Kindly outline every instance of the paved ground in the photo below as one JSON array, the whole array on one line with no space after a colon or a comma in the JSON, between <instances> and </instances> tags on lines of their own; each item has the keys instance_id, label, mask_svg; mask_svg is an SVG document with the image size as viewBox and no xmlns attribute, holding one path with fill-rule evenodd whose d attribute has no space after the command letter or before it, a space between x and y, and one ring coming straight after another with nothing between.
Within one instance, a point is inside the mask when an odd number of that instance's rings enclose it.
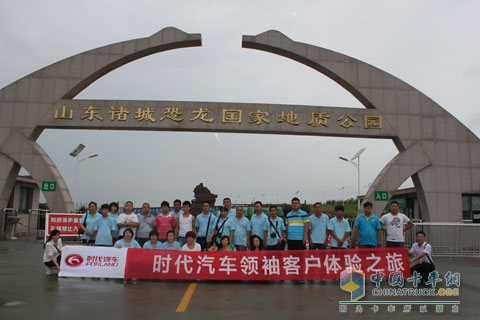
<instances>
[{"instance_id":1,"label":"paved ground","mask_svg":"<svg viewBox=\"0 0 480 320\"><path fill-rule=\"evenodd\" d=\"M225 282L199 281L184 313L176 313L177 309L191 283L180 281L141 281L125 284L122 280L64 279L44 275L42 260L42 242L29 242L17 240L0 242L0 320L21 319L92 319L157 319L161 318L210 319L226 318L231 319L299 319L340 318L373 319L377 318L402 319L407 317L402 311L403 305L398 305L394 313L387 313L387 306L379 306L381 310L375 313L366 305L362 314L355 313L355 305L349 305L347 314L339 314L339 300L349 300L349 293L341 290L338 282L329 281L324 283L317 281L300 285L290 281L280 282ZM419 312L419 306L413 306L408 319L440 318L477 319L480 312L480 279L477 273L480 268L480 259L459 259L435 258L436 266L442 274L449 270L461 273L460 303L460 314L453 314L450 306L445 305L443 314L436 314L433 306L428 306L428 312L423 314ZM425 299L438 301L457 300L457 298L434 297ZM413 298L385 298L382 300L416 300ZM368 294L362 301L379 300ZM367 285L367 293L371 293L372 285Z\"/></svg>"}]
</instances>

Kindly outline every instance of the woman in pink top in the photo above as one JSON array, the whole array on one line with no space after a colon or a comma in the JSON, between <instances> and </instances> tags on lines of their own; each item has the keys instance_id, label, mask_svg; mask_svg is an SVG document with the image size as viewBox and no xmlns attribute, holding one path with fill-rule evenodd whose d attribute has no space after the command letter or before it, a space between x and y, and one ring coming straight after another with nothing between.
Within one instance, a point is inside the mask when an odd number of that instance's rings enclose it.
<instances>
[{"instance_id":1,"label":"woman in pink top","mask_svg":"<svg viewBox=\"0 0 480 320\"><path fill-rule=\"evenodd\" d=\"M162 213L156 216L156 218L154 224L157 228L158 234L159 234L158 239L159 241L164 242L167 240L167 232L174 229L176 222L174 215L169 212L169 204L166 200L161 203L161 207Z\"/></svg>"}]
</instances>

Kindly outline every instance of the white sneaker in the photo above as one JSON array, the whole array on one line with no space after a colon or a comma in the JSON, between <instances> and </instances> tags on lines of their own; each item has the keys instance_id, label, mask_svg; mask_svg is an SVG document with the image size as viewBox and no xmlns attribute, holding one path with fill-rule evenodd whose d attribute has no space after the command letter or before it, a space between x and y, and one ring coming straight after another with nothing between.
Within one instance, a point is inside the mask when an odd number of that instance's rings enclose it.
<instances>
[{"instance_id":1,"label":"white sneaker","mask_svg":"<svg viewBox=\"0 0 480 320\"><path fill-rule=\"evenodd\" d=\"M48 268L50 267L45 267L46 269L46 275L49 275L47 276L52 275L52 269Z\"/></svg>"}]
</instances>

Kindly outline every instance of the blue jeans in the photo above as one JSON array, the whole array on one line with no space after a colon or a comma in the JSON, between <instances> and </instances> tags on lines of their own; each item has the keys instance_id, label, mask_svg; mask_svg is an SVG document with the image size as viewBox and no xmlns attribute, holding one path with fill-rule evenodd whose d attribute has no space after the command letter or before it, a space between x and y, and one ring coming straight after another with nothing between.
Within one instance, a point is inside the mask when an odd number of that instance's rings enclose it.
<instances>
[{"instance_id":1,"label":"blue jeans","mask_svg":"<svg viewBox=\"0 0 480 320\"><path fill-rule=\"evenodd\" d=\"M185 245L187 241L185 237L181 237L179 236L178 235L177 240L181 247L183 247L183 245Z\"/></svg>"},{"instance_id":2,"label":"blue jeans","mask_svg":"<svg viewBox=\"0 0 480 320\"><path fill-rule=\"evenodd\" d=\"M404 242L403 242L387 241L387 247L404 247Z\"/></svg>"},{"instance_id":3,"label":"blue jeans","mask_svg":"<svg viewBox=\"0 0 480 320\"><path fill-rule=\"evenodd\" d=\"M309 249L325 249L325 247L323 243L313 243L313 247Z\"/></svg>"}]
</instances>

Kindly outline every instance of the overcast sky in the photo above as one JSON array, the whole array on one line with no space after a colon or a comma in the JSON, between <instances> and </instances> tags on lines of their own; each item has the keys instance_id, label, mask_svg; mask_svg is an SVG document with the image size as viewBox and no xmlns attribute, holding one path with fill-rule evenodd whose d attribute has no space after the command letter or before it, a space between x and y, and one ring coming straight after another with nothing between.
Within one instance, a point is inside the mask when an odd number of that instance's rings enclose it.
<instances>
[{"instance_id":1,"label":"overcast sky","mask_svg":"<svg viewBox=\"0 0 480 320\"><path fill-rule=\"evenodd\" d=\"M126 99L279 103L354 107L363 108L357 100L334 82L310 68L285 58L259 51L241 48L242 34L255 35L274 28L295 40L330 49L351 56L380 68L409 83L436 101L479 136L480 132L480 39L477 34L480 29L480 2L474 1L221 1L2 1L0 7L0 88L36 70L70 56L108 44L148 36L168 26L174 26L188 33L202 33L203 47L169 51L138 60L112 72L94 83L75 98L86 99ZM309 202L343 198L341 187L345 186L344 197L354 197L357 193L357 177L355 167L338 159L339 155L351 158L361 147L368 147L361 158L361 193L366 192L367 186L397 153L392 141L384 140L268 135L160 132L47 130L37 140L55 162L73 194L75 160L68 155L80 142L87 146L80 158L98 153L99 157L84 161L80 166L77 202L135 201L136 207L145 200L157 207L162 200L193 199L193 187L202 182L221 198L228 196L235 202L250 202L254 199L266 202L288 202L297 191L300 198Z\"/></svg>"}]
</instances>

